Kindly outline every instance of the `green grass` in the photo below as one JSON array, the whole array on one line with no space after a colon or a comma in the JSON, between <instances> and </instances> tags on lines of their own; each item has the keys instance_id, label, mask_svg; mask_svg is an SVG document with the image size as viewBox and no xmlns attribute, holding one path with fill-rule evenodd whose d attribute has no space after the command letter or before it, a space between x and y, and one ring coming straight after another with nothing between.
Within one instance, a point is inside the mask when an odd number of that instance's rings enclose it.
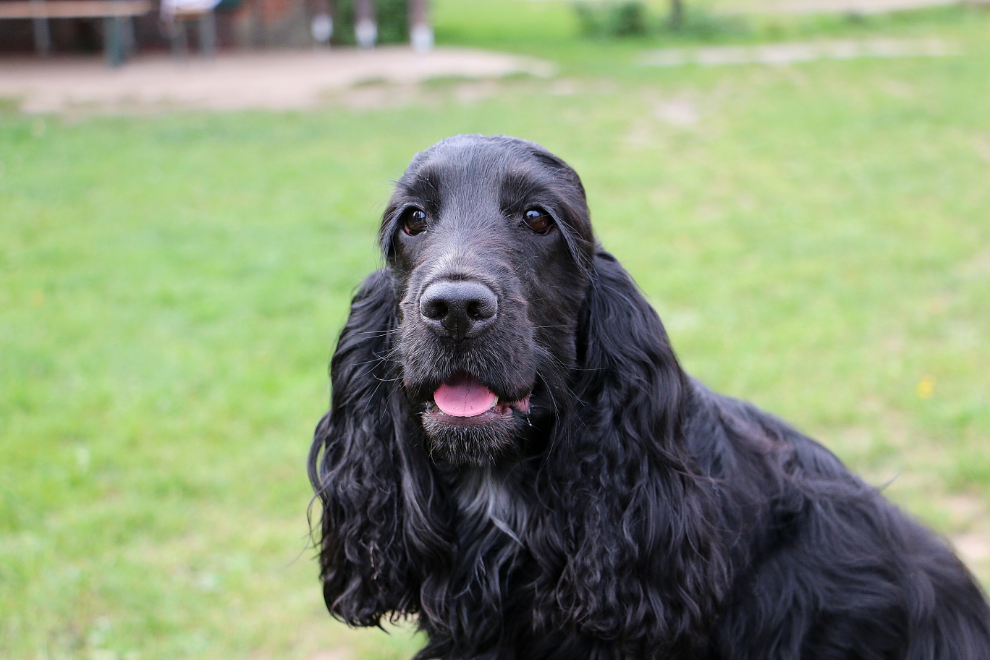
<instances>
[{"instance_id":1,"label":"green grass","mask_svg":"<svg viewBox=\"0 0 990 660\"><path fill-rule=\"evenodd\" d=\"M559 63L560 80L503 80L494 97L458 102L457 83L427 86L424 99L403 108L120 118L25 117L4 106L0 125L0 656L12 658L302 658L343 646L356 658L406 658L417 643L404 633L353 632L329 620L322 605L305 522L310 492L302 468L312 428L327 403L326 363L354 286L379 263L373 235L390 186L414 152L451 133L509 133L538 141L568 160L584 178L599 237L627 266L662 313L685 367L717 390L752 400L820 438L876 484L893 480L889 494L945 533L988 532L990 472L990 117L990 15L962 10L942 10L860 24L795 22L779 36L937 36L961 44L965 57L813 63L790 67L650 69L633 64L639 52L667 43L662 37L626 42L577 39L568 4L548 2L466 3L449 0L435 6L438 40L541 56ZM696 122L670 122L671 109L688 108ZM990 578L986 562L973 565L984 579Z\"/></svg>"}]
</instances>

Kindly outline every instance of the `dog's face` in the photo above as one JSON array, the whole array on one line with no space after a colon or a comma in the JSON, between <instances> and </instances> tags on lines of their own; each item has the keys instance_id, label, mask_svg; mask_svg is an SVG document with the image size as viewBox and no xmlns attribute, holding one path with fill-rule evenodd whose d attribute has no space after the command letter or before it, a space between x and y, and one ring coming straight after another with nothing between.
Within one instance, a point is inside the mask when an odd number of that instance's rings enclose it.
<instances>
[{"instance_id":1,"label":"dog's face","mask_svg":"<svg viewBox=\"0 0 990 660\"><path fill-rule=\"evenodd\" d=\"M399 182L383 218L381 237L400 300L400 325L395 347L403 385L426 434L430 453L443 464L483 465L521 451L522 428L552 409L553 388L564 386L576 359L575 334L593 248L593 238L583 188L574 170L536 144L505 137L455 136L416 156Z\"/></svg>"}]
</instances>

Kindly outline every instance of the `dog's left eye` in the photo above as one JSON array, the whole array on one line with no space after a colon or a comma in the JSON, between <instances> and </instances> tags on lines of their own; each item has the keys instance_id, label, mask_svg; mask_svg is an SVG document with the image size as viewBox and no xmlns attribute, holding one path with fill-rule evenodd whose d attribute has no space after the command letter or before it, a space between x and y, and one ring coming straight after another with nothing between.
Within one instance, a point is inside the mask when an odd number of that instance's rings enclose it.
<instances>
[{"instance_id":1,"label":"dog's left eye","mask_svg":"<svg viewBox=\"0 0 990 660\"><path fill-rule=\"evenodd\" d=\"M402 226L405 233L411 236L418 234L426 229L426 213L420 209L413 208L405 211L402 216Z\"/></svg>"},{"instance_id":2,"label":"dog's left eye","mask_svg":"<svg viewBox=\"0 0 990 660\"><path fill-rule=\"evenodd\" d=\"M553 226L553 218L545 211L541 209L535 208L527 210L524 214L524 221L530 229L539 234L544 235L548 233Z\"/></svg>"}]
</instances>

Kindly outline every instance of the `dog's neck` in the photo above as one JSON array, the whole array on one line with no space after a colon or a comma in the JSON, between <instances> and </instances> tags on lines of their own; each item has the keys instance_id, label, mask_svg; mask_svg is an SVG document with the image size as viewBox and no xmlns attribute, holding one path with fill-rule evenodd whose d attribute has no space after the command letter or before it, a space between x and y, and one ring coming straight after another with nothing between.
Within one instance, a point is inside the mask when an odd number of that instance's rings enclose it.
<instances>
[{"instance_id":1,"label":"dog's neck","mask_svg":"<svg viewBox=\"0 0 990 660\"><path fill-rule=\"evenodd\" d=\"M462 542L491 532L493 527L516 543L522 545L522 538L529 516L529 511L518 489L514 487L515 480L512 472L490 467L473 467L460 470L451 479L459 514L458 535Z\"/></svg>"}]
</instances>

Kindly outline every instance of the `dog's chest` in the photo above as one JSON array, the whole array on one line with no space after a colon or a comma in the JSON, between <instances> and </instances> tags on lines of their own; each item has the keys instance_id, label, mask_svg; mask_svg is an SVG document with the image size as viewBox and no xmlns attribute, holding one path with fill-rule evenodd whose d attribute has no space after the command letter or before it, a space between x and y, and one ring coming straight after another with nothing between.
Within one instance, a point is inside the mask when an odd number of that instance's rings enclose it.
<instances>
[{"instance_id":1,"label":"dog's chest","mask_svg":"<svg viewBox=\"0 0 990 660\"><path fill-rule=\"evenodd\" d=\"M512 479L485 469L476 469L461 475L455 488L458 510L457 533L462 546L469 546L483 539L498 546L498 541L522 547L529 513L522 494L514 486Z\"/></svg>"}]
</instances>

